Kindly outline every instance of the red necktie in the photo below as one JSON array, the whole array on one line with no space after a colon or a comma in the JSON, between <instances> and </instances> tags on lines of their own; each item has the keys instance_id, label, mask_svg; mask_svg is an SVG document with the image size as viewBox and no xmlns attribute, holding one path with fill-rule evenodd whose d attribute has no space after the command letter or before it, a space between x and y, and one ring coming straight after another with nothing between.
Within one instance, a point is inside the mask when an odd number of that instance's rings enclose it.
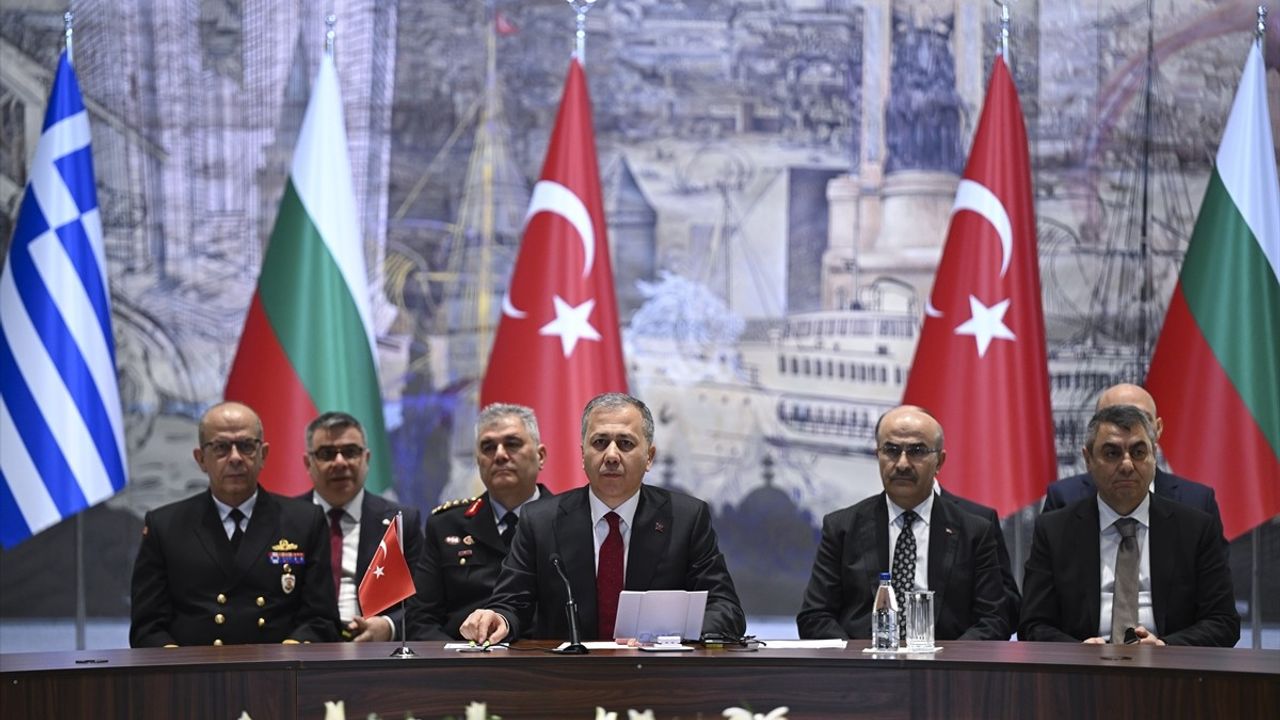
<instances>
[{"instance_id":1,"label":"red necktie","mask_svg":"<svg viewBox=\"0 0 1280 720\"><path fill-rule=\"evenodd\" d=\"M332 508L328 513L330 525L331 567L336 595L340 594L342 571L342 562L344 539L341 521L345 511L339 508Z\"/></svg>"},{"instance_id":2,"label":"red necktie","mask_svg":"<svg viewBox=\"0 0 1280 720\"><path fill-rule=\"evenodd\" d=\"M609 525L609 532L600 549L596 583L597 592L598 626L597 638L601 640L609 640L614 638L614 629L620 594L624 584L623 561L624 551L622 535L620 529L620 516L611 511L604 516Z\"/></svg>"}]
</instances>

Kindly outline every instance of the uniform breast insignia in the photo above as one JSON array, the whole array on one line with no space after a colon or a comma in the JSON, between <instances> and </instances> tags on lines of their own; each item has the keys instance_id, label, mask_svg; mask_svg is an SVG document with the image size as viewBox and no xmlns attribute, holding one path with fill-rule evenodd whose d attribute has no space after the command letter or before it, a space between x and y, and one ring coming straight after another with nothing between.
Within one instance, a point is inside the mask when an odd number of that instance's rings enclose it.
<instances>
[{"instance_id":1,"label":"uniform breast insignia","mask_svg":"<svg viewBox=\"0 0 1280 720\"><path fill-rule=\"evenodd\" d=\"M300 565L305 564L305 553L298 551L298 545L294 543L282 538L279 542L272 546L269 558L271 564L279 565L283 565L287 568L292 565Z\"/></svg>"},{"instance_id":2,"label":"uniform breast insignia","mask_svg":"<svg viewBox=\"0 0 1280 720\"><path fill-rule=\"evenodd\" d=\"M441 504L432 509L431 514L434 515L441 512L466 505L471 505L481 501L480 496L451 500Z\"/></svg>"},{"instance_id":3,"label":"uniform breast insignia","mask_svg":"<svg viewBox=\"0 0 1280 720\"><path fill-rule=\"evenodd\" d=\"M463 516L467 518L472 518L480 511L484 504L483 498L476 498L468 507Z\"/></svg>"},{"instance_id":4,"label":"uniform breast insignia","mask_svg":"<svg viewBox=\"0 0 1280 720\"><path fill-rule=\"evenodd\" d=\"M284 593L288 594L292 593L296 586L297 578L292 573L292 567L287 564L283 566L283 572L281 576L281 586Z\"/></svg>"},{"instance_id":5,"label":"uniform breast insignia","mask_svg":"<svg viewBox=\"0 0 1280 720\"><path fill-rule=\"evenodd\" d=\"M473 556L474 550L470 549L459 549L457 552L457 557L462 558Z\"/></svg>"},{"instance_id":6,"label":"uniform breast insignia","mask_svg":"<svg viewBox=\"0 0 1280 720\"><path fill-rule=\"evenodd\" d=\"M448 545L458 545L461 541L458 535L449 535L444 538L444 542Z\"/></svg>"},{"instance_id":7,"label":"uniform breast insignia","mask_svg":"<svg viewBox=\"0 0 1280 720\"><path fill-rule=\"evenodd\" d=\"M469 546L475 544L475 539L471 535L467 535L462 538L462 543Z\"/></svg>"}]
</instances>

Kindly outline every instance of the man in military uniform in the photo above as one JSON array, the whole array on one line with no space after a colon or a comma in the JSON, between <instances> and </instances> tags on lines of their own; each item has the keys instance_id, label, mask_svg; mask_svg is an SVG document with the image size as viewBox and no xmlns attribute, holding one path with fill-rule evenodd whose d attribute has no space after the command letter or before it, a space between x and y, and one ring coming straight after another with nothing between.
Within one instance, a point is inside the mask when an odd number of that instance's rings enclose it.
<instances>
[{"instance_id":1,"label":"man in military uniform","mask_svg":"<svg viewBox=\"0 0 1280 720\"><path fill-rule=\"evenodd\" d=\"M536 482L548 450L540 441L536 417L530 407L508 404L491 404L482 410L476 422L476 461L486 492L478 497L452 501L435 508L426 525L426 542L415 572L416 595L408 601L406 624L409 640L462 640L459 628L464 619L487 600L496 581L522 512L531 504L552 496L552 492Z\"/></svg>"},{"instance_id":2,"label":"man in military uniform","mask_svg":"<svg viewBox=\"0 0 1280 720\"><path fill-rule=\"evenodd\" d=\"M338 622L325 518L320 508L309 502L274 495L258 487L258 478L269 451L258 415L240 403L222 403L211 408L200 421L194 459L209 478L209 491L146 513L141 544L133 572L130 641L132 647L319 641L336 640Z\"/></svg>"},{"instance_id":3,"label":"man in military uniform","mask_svg":"<svg viewBox=\"0 0 1280 720\"><path fill-rule=\"evenodd\" d=\"M364 489L371 456L361 422L346 412L325 412L308 424L305 438L308 451L302 458L315 489L302 497L319 506L328 516L331 568L337 593L339 616L343 619L342 636L356 642L400 639L403 628L403 610L398 605L375 617L365 617L359 606L358 588L385 534L388 525L399 512L402 516L401 534L405 558L411 569L421 551L422 537L419 511L383 498Z\"/></svg>"}]
</instances>

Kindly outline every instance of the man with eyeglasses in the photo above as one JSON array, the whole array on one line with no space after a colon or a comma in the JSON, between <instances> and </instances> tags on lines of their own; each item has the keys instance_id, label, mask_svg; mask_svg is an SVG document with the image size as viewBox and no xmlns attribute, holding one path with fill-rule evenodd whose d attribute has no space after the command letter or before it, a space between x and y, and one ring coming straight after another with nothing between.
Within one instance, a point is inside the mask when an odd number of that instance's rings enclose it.
<instances>
[{"instance_id":1,"label":"man with eyeglasses","mask_svg":"<svg viewBox=\"0 0 1280 720\"><path fill-rule=\"evenodd\" d=\"M1024 603L1018 635L1022 640L1124 644L1234 646L1239 638L1239 617L1234 606L1234 592L1218 518L1150 492L1155 466L1155 429L1151 418L1142 408L1118 404L1098 411L1089 422L1083 456L1098 493L1038 517L1024 576Z\"/></svg>"},{"instance_id":2,"label":"man with eyeglasses","mask_svg":"<svg viewBox=\"0 0 1280 720\"><path fill-rule=\"evenodd\" d=\"M329 549L323 512L311 503L270 494L257 483L269 452L260 419L250 407L229 401L210 408L200 420L194 458L209 480L209 490L145 514L143 537L133 571L130 642L133 647L327 641L336 640L338 616L330 572Z\"/></svg>"},{"instance_id":3,"label":"man with eyeglasses","mask_svg":"<svg viewBox=\"0 0 1280 720\"><path fill-rule=\"evenodd\" d=\"M1212 488L1165 471L1156 466L1152 483L1152 490L1155 494L1187 505L1220 518L1220 511ZM1125 383L1113 386L1104 391L1097 400L1096 410L1118 405L1131 405L1143 411L1152 422L1154 442L1158 443L1163 427L1163 421L1158 415L1154 398L1143 388L1132 384ZM1096 490L1091 473L1086 472L1055 481L1049 486L1041 512L1058 509L1082 499L1096 496Z\"/></svg>"},{"instance_id":4,"label":"man with eyeglasses","mask_svg":"<svg viewBox=\"0 0 1280 720\"><path fill-rule=\"evenodd\" d=\"M935 493L935 476L946 460L942 426L923 408L903 405L884 414L876 424L877 454L884 492L826 516L813 569L797 619L800 638L870 639L872 609L879 573L889 571L900 603L909 590L934 591L936 640L1007 640L1013 630L1004 608L1005 598L997 552L998 524L966 510L947 497Z\"/></svg>"},{"instance_id":5,"label":"man with eyeglasses","mask_svg":"<svg viewBox=\"0 0 1280 720\"><path fill-rule=\"evenodd\" d=\"M331 571L335 588L343 638L356 642L393 640L403 638L404 610L399 605L376 617L365 617L359 606L358 588L388 528L399 512L402 517L401 533L406 562L412 568L422 548L422 527L419 511L386 499L366 490L365 484L371 457L363 427L355 417L345 412L330 411L322 414L308 424L305 439L308 450L302 460L315 489L302 497L321 507L327 518Z\"/></svg>"},{"instance_id":6,"label":"man with eyeglasses","mask_svg":"<svg viewBox=\"0 0 1280 720\"><path fill-rule=\"evenodd\" d=\"M424 550L415 569L416 595L408 601L406 623L410 640L462 640L460 626L470 613L483 605L492 592L518 525L528 510L554 496L552 492L537 481L547 455L547 447L541 443L538 422L532 409L521 405L497 403L484 407L476 419L474 456L485 492L478 496L444 503L433 510L428 523Z\"/></svg>"}]
</instances>

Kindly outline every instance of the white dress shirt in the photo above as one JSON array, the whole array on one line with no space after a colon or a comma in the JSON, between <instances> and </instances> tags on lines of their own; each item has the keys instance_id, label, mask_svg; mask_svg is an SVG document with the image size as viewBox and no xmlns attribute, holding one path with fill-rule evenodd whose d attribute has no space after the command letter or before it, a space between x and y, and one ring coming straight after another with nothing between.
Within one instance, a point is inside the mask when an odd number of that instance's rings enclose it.
<instances>
[{"instance_id":1,"label":"white dress shirt","mask_svg":"<svg viewBox=\"0 0 1280 720\"><path fill-rule=\"evenodd\" d=\"M918 518L912 525L912 531L916 541L916 554L915 573L913 581L913 590L928 590L928 554L931 514L935 493L931 492L925 500L913 509ZM889 561L892 566L897 541L902 531L903 524L902 515L906 511L898 506L886 495L889 517ZM899 603L905 602L905 598L900 598Z\"/></svg>"},{"instance_id":2,"label":"white dress shirt","mask_svg":"<svg viewBox=\"0 0 1280 720\"><path fill-rule=\"evenodd\" d=\"M623 562L623 575L625 584L627 561L629 554L629 543L631 530L640 495L639 490L616 508L610 508L602 501L596 497L593 491L589 489L588 495L593 527L595 562L598 569L601 546L609 534L609 525L604 516L611 511L620 516L621 520L619 527L623 542L624 553Z\"/></svg>"},{"instance_id":3,"label":"white dress shirt","mask_svg":"<svg viewBox=\"0 0 1280 720\"><path fill-rule=\"evenodd\" d=\"M1138 622L1154 634L1156 632L1152 602L1148 538L1149 528L1150 492L1128 516L1121 516L1100 498L1098 498L1100 537L1100 605L1098 637L1111 641L1112 608L1115 580L1115 568L1121 537L1114 523L1122 517L1131 517L1139 522L1135 536L1140 554L1138 610Z\"/></svg>"}]
</instances>

